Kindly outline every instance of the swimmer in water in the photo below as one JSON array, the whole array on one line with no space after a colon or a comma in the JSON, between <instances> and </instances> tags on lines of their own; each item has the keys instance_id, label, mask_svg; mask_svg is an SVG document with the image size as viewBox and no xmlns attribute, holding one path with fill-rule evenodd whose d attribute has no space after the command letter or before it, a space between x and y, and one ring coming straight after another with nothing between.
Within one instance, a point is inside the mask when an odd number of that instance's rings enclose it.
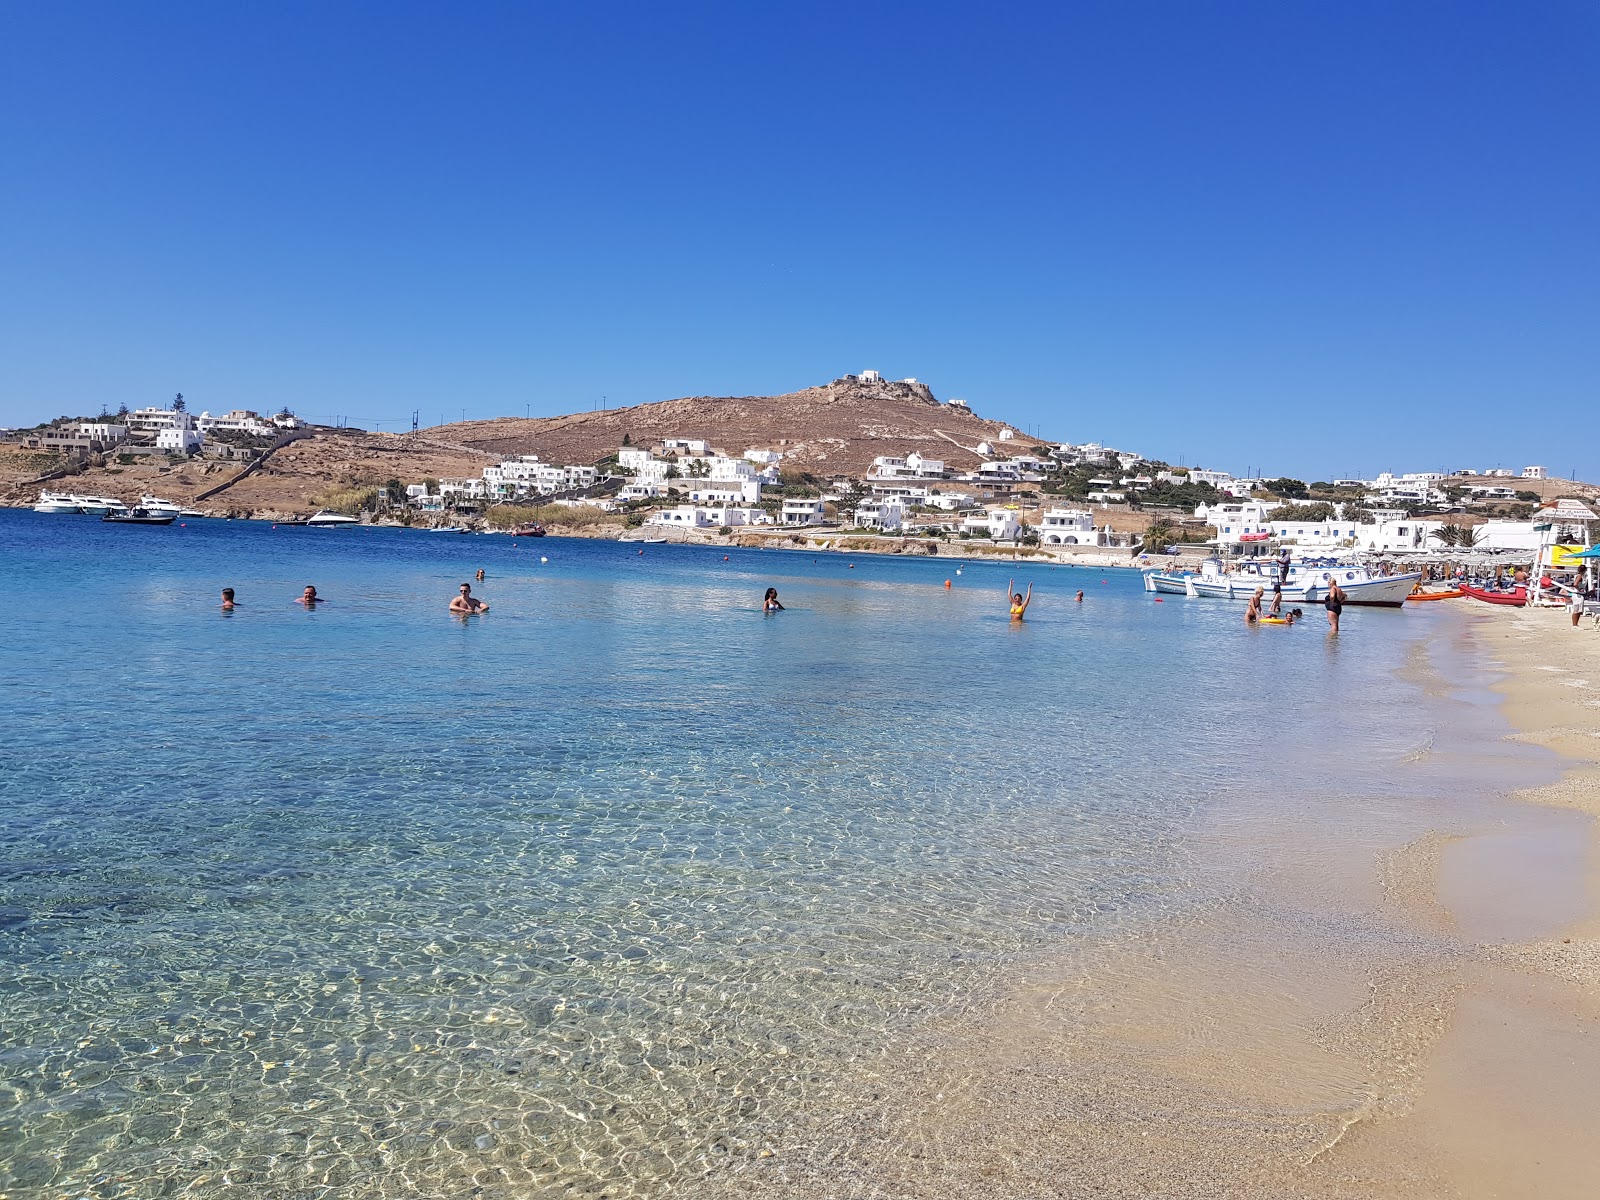
<instances>
[{"instance_id":1,"label":"swimmer in water","mask_svg":"<svg viewBox=\"0 0 1600 1200\"><path fill-rule=\"evenodd\" d=\"M449 609L452 613L471 614L481 613L489 611L489 605L471 595L471 585L467 583L462 583L459 588L459 595L450 602Z\"/></svg>"},{"instance_id":2,"label":"swimmer in water","mask_svg":"<svg viewBox=\"0 0 1600 1200\"><path fill-rule=\"evenodd\" d=\"M485 577L485 571L481 568L477 570L475 577L478 582L484 581Z\"/></svg>"},{"instance_id":3,"label":"swimmer in water","mask_svg":"<svg viewBox=\"0 0 1600 1200\"><path fill-rule=\"evenodd\" d=\"M302 596L296 599L296 603L304 604L307 608L313 608L317 603L322 602L322 598L318 596L316 589L314 585L306 585L303 591Z\"/></svg>"},{"instance_id":4,"label":"swimmer in water","mask_svg":"<svg viewBox=\"0 0 1600 1200\"><path fill-rule=\"evenodd\" d=\"M777 589L769 586L765 593L763 603L763 611L769 613L773 612L784 611L784 607L779 601Z\"/></svg>"},{"instance_id":5,"label":"swimmer in water","mask_svg":"<svg viewBox=\"0 0 1600 1200\"><path fill-rule=\"evenodd\" d=\"M1077 589L1075 598L1077 603L1082 603L1084 599L1084 593L1082 589Z\"/></svg>"},{"instance_id":6,"label":"swimmer in water","mask_svg":"<svg viewBox=\"0 0 1600 1200\"><path fill-rule=\"evenodd\" d=\"M234 589L230 587L221 589L221 607L223 611L231 611L235 608Z\"/></svg>"},{"instance_id":7,"label":"swimmer in water","mask_svg":"<svg viewBox=\"0 0 1600 1200\"><path fill-rule=\"evenodd\" d=\"M1028 586L1026 595L1014 591L1014 579L1008 583L1007 595L1010 607L1010 614L1012 621L1019 622L1023 620L1028 607L1031 602L1032 590L1031 582Z\"/></svg>"}]
</instances>

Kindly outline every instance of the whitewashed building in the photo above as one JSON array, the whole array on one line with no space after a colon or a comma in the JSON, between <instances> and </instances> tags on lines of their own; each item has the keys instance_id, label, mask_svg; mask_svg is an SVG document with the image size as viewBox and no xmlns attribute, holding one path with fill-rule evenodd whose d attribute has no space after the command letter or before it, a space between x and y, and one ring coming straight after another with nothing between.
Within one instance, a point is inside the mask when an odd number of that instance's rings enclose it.
<instances>
[{"instance_id":1,"label":"whitewashed building","mask_svg":"<svg viewBox=\"0 0 1600 1200\"><path fill-rule=\"evenodd\" d=\"M968 515L961 523L961 532L974 536L987 537L996 541L1013 540L1020 536L1021 522L1017 512L1009 509L994 509Z\"/></svg>"},{"instance_id":2,"label":"whitewashed building","mask_svg":"<svg viewBox=\"0 0 1600 1200\"><path fill-rule=\"evenodd\" d=\"M820 525L826 522L826 504L821 498L785 498L782 505L781 518L783 523L790 525Z\"/></svg>"},{"instance_id":3,"label":"whitewashed building","mask_svg":"<svg viewBox=\"0 0 1600 1200\"><path fill-rule=\"evenodd\" d=\"M1104 543L1104 535L1094 528L1092 512L1087 510L1066 508L1051 508L1043 514L1038 532L1042 543L1046 545L1100 545Z\"/></svg>"},{"instance_id":4,"label":"whitewashed building","mask_svg":"<svg viewBox=\"0 0 1600 1200\"><path fill-rule=\"evenodd\" d=\"M874 528L889 531L900 529L904 523L905 505L900 499L892 497L868 499L856 507L854 517L856 526L864 528Z\"/></svg>"}]
</instances>

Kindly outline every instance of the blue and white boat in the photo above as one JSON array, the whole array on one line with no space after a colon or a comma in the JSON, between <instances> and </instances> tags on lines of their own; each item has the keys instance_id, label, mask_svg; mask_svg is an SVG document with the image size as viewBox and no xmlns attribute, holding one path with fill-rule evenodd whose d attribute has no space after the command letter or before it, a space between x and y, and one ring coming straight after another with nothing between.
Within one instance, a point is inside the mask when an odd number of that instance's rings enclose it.
<instances>
[{"instance_id":1,"label":"blue and white boat","mask_svg":"<svg viewBox=\"0 0 1600 1200\"><path fill-rule=\"evenodd\" d=\"M1281 592L1284 604L1321 603L1334 582L1347 594L1344 603L1354 606L1400 607L1422 577L1420 572L1392 575L1382 574L1362 565L1320 560L1291 563ZM1203 562L1200 572L1149 570L1143 572L1145 591L1208 598L1248 600L1259 587L1269 596L1279 576L1279 564L1272 560L1255 560L1226 564L1214 558Z\"/></svg>"}]
</instances>

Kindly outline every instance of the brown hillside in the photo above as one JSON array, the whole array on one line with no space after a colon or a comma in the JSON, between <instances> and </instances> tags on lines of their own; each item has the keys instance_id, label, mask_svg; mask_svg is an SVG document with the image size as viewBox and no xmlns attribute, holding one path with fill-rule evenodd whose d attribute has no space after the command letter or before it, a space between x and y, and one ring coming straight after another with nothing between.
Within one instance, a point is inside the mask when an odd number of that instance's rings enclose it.
<instances>
[{"instance_id":1,"label":"brown hillside","mask_svg":"<svg viewBox=\"0 0 1600 1200\"><path fill-rule=\"evenodd\" d=\"M981 419L963 408L939 403L925 383L865 382L847 376L825 385L772 397L688 397L617 409L535 419L504 418L448 424L427 430L429 438L486 452L498 458L534 453L549 463L591 463L617 451L625 434L640 448L670 437L703 439L735 456L752 447L784 451L785 463L821 473L864 473L875 456L919 452L961 468L975 467L982 459L972 449L982 440L997 442L1003 423ZM1019 437L1008 444L1018 449L1035 444L1033 439Z\"/></svg>"}]
</instances>

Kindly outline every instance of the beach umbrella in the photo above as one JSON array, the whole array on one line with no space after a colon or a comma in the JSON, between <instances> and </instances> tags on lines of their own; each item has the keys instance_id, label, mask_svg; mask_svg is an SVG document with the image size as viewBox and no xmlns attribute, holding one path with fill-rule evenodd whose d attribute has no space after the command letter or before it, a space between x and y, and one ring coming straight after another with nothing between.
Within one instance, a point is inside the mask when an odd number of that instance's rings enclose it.
<instances>
[{"instance_id":1,"label":"beach umbrella","mask_svg":"<svg viewBox=\"0 0 1600 1200\"><path fill-rule=\"evenodd\" d=\"M1600 559L1600 544L1589 548L1584 551L1568 556L1572 558L1583 559Z\"/></svg>"}]
</instances>

